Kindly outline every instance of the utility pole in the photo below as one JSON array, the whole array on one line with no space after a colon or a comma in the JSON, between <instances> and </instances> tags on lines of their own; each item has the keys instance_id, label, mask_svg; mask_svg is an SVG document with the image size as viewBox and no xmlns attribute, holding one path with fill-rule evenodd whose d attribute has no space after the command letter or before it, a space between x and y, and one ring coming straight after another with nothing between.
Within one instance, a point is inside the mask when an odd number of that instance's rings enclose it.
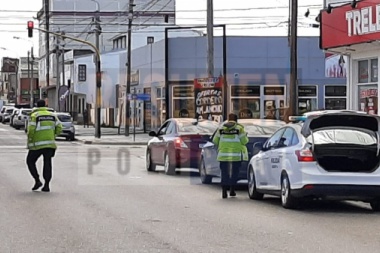
<instances>
[{"instance_id":1,"label":"utility pole","mask_svg":"<svg viewBox=\"0 0 380 253\"><path fill-rule=\"evenodd\" d=\"M291 63L290 76L289 94L290 98L289 105L289 113L292 115L297 115L298 112L297 107L297 100L298 76L297 49L297 27L298 21L297 17L298 13L298 0L290 0L291 2L289 7L291 10L291 18L290 41L290 59ZM285 119L286 121L289 119Z\"/></svg>"},{"instance_id":2,"label":"utility pole","mask_svg":"<svg viewBox=\"0 0 380 253\"><path fill-rule=\"evenodd\" d=\"M66 86L65 77L65 58L64 56L65 52L65 48L64 50L65 45L66 44L62 43L61 55L62 57L61 62L62 60L62 86ZM64 103L66 107L61 110L67 112L67 102ZM65 39L64 38L63 36L63 43ZM66 33L62 32L63 35ZM67 101L66 98L64 99Z\"/></svg>"},{"instance_id":3,"label":"utility pole","mask_svg":"<svg viewBox=\"0 0 380 253\"><path fill-rule=\"evenodd\" d=\"M28 79L31 80L30 69L31 61L30 57L31 59L30 55L31 53L29 50L27 53L28 69ZM33 96L31 92L32 90L31 86L30 89L30 105L32 109L33 107L32 96Z\"/></svg>"},{"instance_id":4,"label":"utility pole","mask_svg":"<svg viewBox=\"0 0 380 253\"><path fill-rule=\"evenodd\" d=\"M47 33L45 33L45 43L46 51L45 55L46 59L46 86L48 87L50 84L50 38L49 29L50 15L49 10L50 12L50 6L49 4L50 0L44 0L44 6L45 24L45 31L46 29Z\"/></svg>"},{"instance_id":5,"label":"utility pole","mask_svg":"<svg viewBox=\"0 0 380 253\"><path fill-rule=\"evenodd\" d=\"M207 56L208 62L207 66L208 70L208 76L210 77L214 77L214 28L214 24L213 11L214 13L213 6L213 0L207 0L207 35L208 39L207 50Z\"/></svg>"},{"instance_id":6,"label":"utility pole","mask_svg":"<svg viewBox=\"0 0 380 253\"><path fill-rule=\"evenodd\" d=\"M34 65L34 49L32 45L30 53L30 74L30 104L31 108L33 108L34 102L34 93L33 95L34 89Z\"/></svg>"},{"instance_id":7,"label":"utility pole","mask_svg":"<svg viewBox=\"0 0 380 253\"><path fill-rule=\"evenodd\" d=\"M101 138L101 77L102 79L101 72L101 68L100 55L97 55L96 60L96 111L95 113L96 117L95 124L95 137L97 138ZM99 51L100 45L100 36L101 32L100 17L99 10L100 12L99 3L95 1L94 1L97 5L96 16L94 20L95 22L95 45L98 51Z\"/></svg>"},{"instance_id":8,"label":"utility pole","mask_svg":"<svg viewBox=\"0 0 380 253\"><path fill-rule=\"evenodd\" d=\"M132 30L133 14L134 0L130 0L129 3L129 10L128 19L129 17L128 26L128 36L127 63L127 80L126 91L126 95L125 100L126 98L125 105L126 109L125 110L126 115L125 126L125 136L129 136L130 122L130 102L128 98L129 94L130 94L131 78L131 44Z\"/></svg>"},{"instance_id":9,"label":"utility pole","mask_svg":"<svg viewBox=\"0 0 380 253\"><path fill-rule=\"evenodd\" d=\"M56 41L56 49L55 47L56 55L56 97L55 110L60 111L60 105L59 101L60 97L59 95L60 87L60 67L59 63L60 55L60 50L59 48L60 40L59 36L57 36L55 37Z\"/></svg>"}]
</instances>

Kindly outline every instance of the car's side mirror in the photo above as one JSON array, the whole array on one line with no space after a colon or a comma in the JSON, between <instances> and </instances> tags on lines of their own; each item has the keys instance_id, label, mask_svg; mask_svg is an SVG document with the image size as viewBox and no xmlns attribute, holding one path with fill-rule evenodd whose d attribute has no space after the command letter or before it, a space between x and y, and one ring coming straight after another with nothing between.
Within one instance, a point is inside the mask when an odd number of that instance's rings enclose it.
<instances>
[{"instance_id":1,"label":"car's side mirror","mask_svg":"<svg viewBox=\"0 0 380 253\"><path fill-rule=\"evenodd\" d=\"M263 143L259 142L255 142L257 143L254 143L253 147L252 156L256 155L257 154L261 151L266 151L266 148L265 148Z\"/></svg>"},{"instance_id":2,"label":"car's side mirror","mask_svg":"<svg viewBox=\"0 0 380 253\"><path fill-rule=\"evenodd\" d=\"M158 136L157 135L155 131L150 131L149 134L149 136L154 137Z\"/></svg>"}]
</instances>

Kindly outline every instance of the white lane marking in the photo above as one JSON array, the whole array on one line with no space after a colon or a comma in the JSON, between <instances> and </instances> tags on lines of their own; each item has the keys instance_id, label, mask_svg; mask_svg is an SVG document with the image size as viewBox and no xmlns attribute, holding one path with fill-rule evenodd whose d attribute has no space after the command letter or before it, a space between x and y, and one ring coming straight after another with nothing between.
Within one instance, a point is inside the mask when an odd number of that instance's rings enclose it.
<instances>
[{"instance_id":1,"label":"white lane marking","mask_svg":"<svg viewBox=\"0 0 380 253\"><path fill-rule=\"evenodd\" d=\"M9 129L1 128L0 127L0 131L9 131Z\"/></svg>"}]
</instances>

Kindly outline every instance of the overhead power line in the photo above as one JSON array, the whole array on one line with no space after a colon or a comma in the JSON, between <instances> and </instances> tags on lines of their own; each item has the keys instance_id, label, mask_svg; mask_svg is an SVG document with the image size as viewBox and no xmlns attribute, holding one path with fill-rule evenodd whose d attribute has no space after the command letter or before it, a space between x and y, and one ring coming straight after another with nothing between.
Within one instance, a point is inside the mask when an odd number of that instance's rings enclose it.
<instances>
[{"instance_id":1,"label":"overhead power line","mask_svg":"<svg viewBox=\"0 0 380 253\"><path fill-rule=\"evenodd\" d=\"M290 7L286 6L271 6L269 7L259 7L239 8L219 9L215 9L214 12L237 11L241 11L258 10L264 10L283 9L287 9ZM10 12L19 13L36 13L40 11L38 10L35 11L31 10L0 10L0 14L2 12L6 13ZM204 9L193 9L191 10L177 10L174 12L178 13L182 13L201 12L205 12L208 10ZM300 5L299 8L322 8L322 5ZM108 11L110 12L127 13L127 11ZM93 13L91 12L89 11L89 13ZM135 10L138 11L140 10Z\"/></svg>"}]
</instances>

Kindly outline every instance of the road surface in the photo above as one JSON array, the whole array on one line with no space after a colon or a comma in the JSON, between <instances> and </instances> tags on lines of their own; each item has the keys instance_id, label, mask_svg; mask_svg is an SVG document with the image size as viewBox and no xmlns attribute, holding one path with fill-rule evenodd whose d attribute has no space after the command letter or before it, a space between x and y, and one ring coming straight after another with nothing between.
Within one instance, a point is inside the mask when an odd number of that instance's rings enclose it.
<instances>
[{"instance_id":1,"label":"road surface","mask_svg":"<svg viewBox=\"0 0 380 253\"><path fill-rule=\"evenodd\" d=\"M0 124L0 215L0 253L13 252L43 253L64 252L185 252L258 252L262 253L287 252L379 252L380 246L379 234L380 222L380 215L372 212L367 204L328 203L313 203L303 210L296 211L286 210L281 207L279 199L270 197L260 202L248 200L245 186L241 187L236 198L222 199L218 184L207 186L200 184L199 178L190 176L185 172L175 176L167 176L162 173L147 173L145 169L145 148L141 146L120 147L116 146L96 146L65 142L58 142L59 147L54 163L54 174L50 193L36 192L30 191L33 183L25 164L26 148L25 133Z\"/></svg>"}]
</instances>

